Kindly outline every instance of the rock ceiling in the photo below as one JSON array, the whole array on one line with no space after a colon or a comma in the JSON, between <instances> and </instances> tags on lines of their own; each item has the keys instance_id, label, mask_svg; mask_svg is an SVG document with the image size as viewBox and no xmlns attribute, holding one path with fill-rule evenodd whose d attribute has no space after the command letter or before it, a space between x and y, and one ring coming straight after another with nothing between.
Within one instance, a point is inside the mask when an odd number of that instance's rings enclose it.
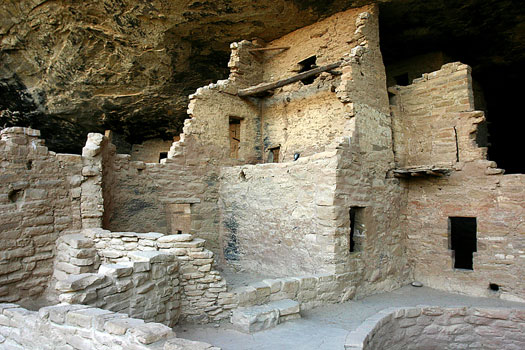
<instances>
[{"instance_id":1,"label":"rock ceiling","mask_svg":"<svg viewBox=\"0 0 525 350\"><path fill-rule=\"evenodd\" d=\"M0 5L0 112L0 125L29 125L41 129L52 150L79 153L87 132L111 129L121 134L132 143L155 137L169 138L179 133L186 114L187 96L198 87L226 77L230 42L242 39L260 38L268 41L342 10L372 2L364 0L257 0L83 0L4 0ZM525 28L525 9L516 0L425 0L378 0L381 13L381 36L383 53L386 62L429 51L443 51L481 71L494 71L523 78L520 68L524 62Z\"/></svg>"}]
</instances>

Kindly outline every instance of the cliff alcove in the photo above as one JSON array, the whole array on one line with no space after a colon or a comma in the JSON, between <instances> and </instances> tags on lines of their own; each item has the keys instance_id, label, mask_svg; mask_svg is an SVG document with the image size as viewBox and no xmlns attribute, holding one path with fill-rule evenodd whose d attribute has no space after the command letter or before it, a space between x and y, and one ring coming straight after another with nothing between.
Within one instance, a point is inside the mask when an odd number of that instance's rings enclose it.
<instances>
[{"instance_id":1,"label":"cliff alcove","mask_svg":"<svg viewBox=\"0 0 525 350\"><path fill-rule=\"evenodd\" d=\"M23 125L41 129L49 147L54 151L79 153L88 132L112 129L123 138L119 151L129 153L129 145L153 138L170 139L182 131L182 122L186 117L187 96L198 87L226 77L230 42L248 38L258 38L269 41L342 10L374 2L369 0L334 0L321 2L306 0L251 1L243 0L199 1L155 1L117 0L91 1L8 0L0 4L0 126ZM460 2L437 0L427 1L379 0L381 15L382 51L387 64L409 56L431 51L446 51L455 60L460 60L474 67L474 77L479 72L479 81L484 86L488 108L499 109L498 100L506 94L498 87L510 78L518 82L522 77L519 67L523 62L524 10L512 1L490 1L470 0ZM493 135L504 133L493 126ZM504 115L512 114L509 106Z\"/></svg>"}]
</instances>

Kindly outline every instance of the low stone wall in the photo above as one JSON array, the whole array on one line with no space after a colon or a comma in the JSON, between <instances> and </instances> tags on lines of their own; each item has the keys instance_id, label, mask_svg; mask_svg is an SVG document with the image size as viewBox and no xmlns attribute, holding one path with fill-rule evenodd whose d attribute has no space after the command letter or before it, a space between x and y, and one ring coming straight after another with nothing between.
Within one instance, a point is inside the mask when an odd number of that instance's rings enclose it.
<instances>
[{"instance_id":1,"label":"low stone wall","mask_svg":"<svg viewBox=\"0 0 525 350\"><path fill-rule=\"evenodd\" d=\"M0 350L38 350L42 349L71 350L122 350L126 349L145 350L149 349L164 350L220 350L208 344L177 338L175 333L167 326L157 323L146 323L141 319L130 318L126 315L83 305L57 305L42 308L38 311L30 311L15 304L0 304Z\"/></svg>"},{"instance_id":2,"label":"low stone wall","mask_svg":"<svg viewBox=\"0 0 525 350\"><path fill-rule=\"evenodd\" d=\"M273 301L287 299L291 299L299 302L302 310L308 310L323 304L343 302L347 300L354 295L354 290L349 281L349 275L318 274L314 275L268 279L245 286L237 288L231 291L233 300L237 306L243 307L257 305L261 305Z\"/></svg>"},{"instance_id":3,"label":"low stone wall","mask_svg":"<svg viewBox=\"0 0 525 350\"><path fill-rule=\"evenodd\" d=\"M96 249L103 263L118 264L134 259L134 256L149 252L157 252L172 256L179 261L179 274L181 293L181 317L189 321L204 323L229 317L230 310L233 306L230 300L231 296L227 291L226 284L219 272L213 269L214 259L214 253L204 248L205 240L194 237L190 234L165 235L157 233L112 232L100 229L84 231L86 235L94 240Z\"/></svg>"},{"instance_id":4,"label":"low stone wall","mask_svg":"<svg viewBox=\"0 0 525 350\"><path fill-rule=\"evenodd\" d=\"M427 306L411 308L392 308L384 310L369 318L347 337L345 344L345 349L353 349L374 350L378 349L401 350L427 350L468 349L472 348L490 350L519 350L525 348L525 335L523 331L525 324L525 310L519 310L503 308L496 308L492 309L463 307L449 308Z\"/></svg>"},{"instance_id":5,"label":"low stone wall","mask_svg":"<svg viewBox=\"0 0 525 350\"><path fill-rule=\"evenodd\" d=\"M173 327L178 321L180 310L179 268L177 258L173 255L153 251L129 253L130 261L117 264L100 265L98 273L87 273L69 276L66 280L57 281L56 288L60 293L59 301L69 303L79 303L98 307L117 312L122 312L149 322L160 322Z\"/></svg>"}]
</instances>

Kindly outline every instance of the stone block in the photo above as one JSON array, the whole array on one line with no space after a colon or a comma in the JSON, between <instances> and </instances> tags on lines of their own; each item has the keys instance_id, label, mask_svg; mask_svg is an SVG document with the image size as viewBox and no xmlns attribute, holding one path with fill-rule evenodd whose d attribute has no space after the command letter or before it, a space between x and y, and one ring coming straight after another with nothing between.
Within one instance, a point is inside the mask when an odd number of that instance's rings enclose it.
<instances>
[{"instance_id":1,"label":"stone block","mask_svg":"<svg viewBox=\"0 0 525 350\"><path fill-rule=\"evenodd\" d=\"M99 268L99 272L97 273L104 275L114 278L119 278L127 276L130 276L133 272L133 268L129 266L117 264L110 264L106 265L101 265Z\"/></svg>"},{"instance_id":2,"label":"stone block","mask_svg":"<svg viewBox=\"0 0 525 350\"><path fill-rule=\"evenodd\" d=\"M94 325L93 320L97 317L101 317L99 316L114 314L113 312L106 310L95 308L88 308L84 309L69 311L66 316L66 323L69 325L76 326L84 328L90 328Z\"/></svg>"},{"instance_id":3,"label":"stone block","mask_svg":"<svg viewBox=\"0 0 525 350\"><path fill-rule=\"evenodd\" d=\"M96 300L97 298L97 292L94 290L88 290L84 291L81 291L64 293L59 295L59 301L63 303L76 304L86 304Z\"/></svg>"},{"instance_id":4,"label":"stone block","mask_svg":"<svg viewBox=\"0 0 525 350\"><path fill-rule=\"evenodd\" d=\"M157 251L135 251L129 253L128 256L132 261L145 262L154 263L167 262L171 262L176 261L176 257L172 255Z\"/></svg>"},{"instance_id":5,"label":"stone block","mask_svg":"<svg viewBox=\"0 0 525 350\"><path fill-rule=\"evenodd\" d=\"M267 284L270 288L271 293L276 293L280 291L281 289L281 280L277 279L266 279L262 281L264 282L263 283Z\"/></svg>"},{"instance_id":6,"label":"stone block","mask_svg":"<svg viewBox=\"0 0 525 350\"><path fill-rule=\"evenodd\" d=\"M111 334L120 335L124 335L129 328L137 327L143 325L144 321L139 319L127 318L113 318L106 321L104 325L104 330Z\"/></svg>"},{"instance_id":7,"label":"stone block","mask_svg":"<svg viewBox=\"0 0 525 350\"><path fill-rule=\"evenodd\" d=\"M170 327L157 323L146 323L141 325L135 326L130 329L130 335L140 343L145 344L150 344L166 338L175 336L175 334Z\"/></svg>"},{"instance_id":8,"label":"stone block","mask_svg":"<svg viewBox=\"0 0 525 350\"><path fill-rule=\"evenodd\" d=\"M59 324L65 324L66 316L69 311L73 311L87 308L90 306L80 305L71 305L63 304L61 305L57 305L46 307L41 308L39 311L39 317L42 319L48 319L53 322Z\"/></svg>"},{"instance_id":9,"label":"stone block","mask_svg":"<svg viewBox=\"0 0 525 350\"><path fill-rule=\"evenodd\" d=\"M92 248L94 245L94 241L91 239L86 237L82 234L68 234L70 235L65 235L61 237L60 236L60 240L75 249L88 248Z\"/></svg>"},{"instance_id":10,"label":"stone block","mask_svg":"<svg viewBox=\"0 0 525 350\"><path fill-rule=\"evenodd\" d=\"M168 235L160 237L157 240L158 243L164 243L183 242L189 242L193 240L193 236L190 234L175 234L173 235Z\"/></svg>"},{"instance_id":11,"label":"stone block","mask_svg":"<svg viewBox=\"0 0 525 350\"><path fill-rule=\"evenodd\" d=\"M99 274L89 273L84 274L72 275L67 277L67 279L56 282L56 289L62 292L66 292L77 291L85 289L89 287L93 287L101 284L105 280L106 276Z\"/></svg>"},{"instance_id":12,"label":"stone block","mask_svg":"<svg viewBox=\"0 0 525 350\"><path fill-rule=\"evenodd\" d=\"M268 304L271 307L275 308L280 311L279 312L280 316L285 316L293 314L298 314L300 311L300 306L299 302L293 300L287 299L283 299L285 300L274 301Z\"/></svg>"},{"instance_id":13,"label":"stone block","mask_svg":"<svg viewBox=\"0 0 525 350\"><path fill-rule=\"evenodd\" d=\"M240 307L232 311L231 323L235 326L234 327L245 333L251 333L274 327L278 324L279 318L279 311L276 309L267 305L260 305L262 306Z\"/></svg>"}]
</instances>

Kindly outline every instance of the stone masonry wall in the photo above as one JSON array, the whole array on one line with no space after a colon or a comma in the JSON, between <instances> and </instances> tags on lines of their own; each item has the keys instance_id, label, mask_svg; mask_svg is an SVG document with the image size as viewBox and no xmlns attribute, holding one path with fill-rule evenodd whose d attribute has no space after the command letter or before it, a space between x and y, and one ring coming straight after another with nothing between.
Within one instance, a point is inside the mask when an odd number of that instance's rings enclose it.
<instances>
[{"instance_id":1,"label":"stone masonry wall","mask_svg":"<svg viewBox=\"0 0 525 350\"><path fill-rule=\"evenodd\" d=\"M56 239L66 231L80 228L81 222L80 203L82 178L81 174L82 164L80 156L50 153L39 138L41 132L28 128L15 127L4 129L0 133L0 220L1 243L0 254L0 301L16 301L28 298L34 299L41 295L47 286L53 271L54 248Z\"/></svg>"},{"instance_id":2,"label":"stone masonry wall","mask_svg":"<svg viewBox=\"0 0 525 350\"><path fill-rule=\"evenodd\" d=\"M368 51L366 68L361 73L373 82L373 77L382 65L381 57L378 47L378 33L374 7L366 7L349 10L330 17L313 25L300 29L266 45L279 47L286 46L291 48L281 52L269 51L262 55L263 63L264 81L274 81L292 76L302 68L299 62L311 57L316 56L315 66L321 66L345 60L341 67L334 73L327 72L320 74L310 85L299 82L287 85L274 91L273 95L263 100L261 120L263 139L263 161L268 158L269 148L280 146L279 161L290 161L296 152L304 156L324 151L328 146L336 145L338 139L348 134L352 124L348 122L353 115L352 101L364 102L364 95L374 93L374 89L368 88L363 96L358 96L350 101L336 98L337 91L345 89L347 85L359 84L357 77L346 73L354 65L347 61L350 56L357 61L364 51Z\"/></svg>"},{"instance_id":3,"label":"stone masonry wall","mask_svg":"<svg viewBox=\"0 0 525 350\"><path fill-rule=\"evenodd\" d=\"M208 247L216 252L219 251L219 237L217 204L218 196L218 171L216 167L202 160L183 157L168 160L161 164L137 162L130 161L129 155L116 155L113 165L114 187L112 188L113 208L111 219L105 228L115 231L178 233L173 231L172 227L176 226L174 221L179 220L176 211L177 204L187 204L190 208L190 228L188 232L207 240Z\"/></svg>"},{"instance_id":4,"label":"stone masonry wall","mask_svg":"<svg viewBox=\"0 0 525 350\"><path fill-rule=\"evenodd\" d=\"M412 165L446 163L455 170L450 176L438 178L413 178L408 181L408 201L403 216L408 235L408 255L415 270L415 278L432 287L473 295L492 296L520 300L524 299L525 285L520 277L525 269L525 236L524 191L525 175L502 175L503 171L493 162L485 160L486 149L476 147L476 137L477 125L484 120L483 112L474 111L470 67L457 63L443 65L440 71L424 75L410 86L396 88L396 102L393 107L394 119L394 143L396 147L396 160L401 164ZM475 217L477 222L477 250L473 258L473 270L454 269L454 252L450 248L449 217ZM489 290L489 283L500 285L498 292ZM406 144L399 140L410 140Z\"/></svg>"},{"instance_id":5,"label":"stone masonry wall","mask_svg":"<svg viewBox=\"0 0 525 350\"><path fill-rule=\"evenodd\" d=\"M378 43L377 18L374 7L344 13L355 25L349 33L346 27L339 31L331 27L336 19L332 18L313 26L302 29L285 37L287 41L277 41L268 46L290 44L302 35L310 35L318 29L326 32L325 38L346 33L348 50L345 54L336 50L326 56L339 53L343 59L340 76L333 78L323 74L311 85L281 88L263 103L263 125L270 124L269 128L281 129L284 125L270 125L280 119L278 112L274 120L267 119L266 108L271 112L272 105L297 106L303 111L316 111L311 115L317 126L330 121L329 115L338 120L338 130L318 139L314 138L306 131L295 130L289 140L308 140L312 153L324 149L329 151L302 158L293 163L281 144L281 153L285 158L284 163L222 168L220 196L221 200L223 245L226 258L250 270L287 275L301 273L330 272L348 284L350 289L344 291L346 297L361 296L398 287L407 281L410 274L404 249L405 238L399 218L406 194L398 180L387 176L394 164L388 97L385 89L386 78ZM350 218L349 211L352 206L362 208L365 231L356 252L350 252ZM288 62L301 45L292 45L291 49L268 58L269 62ZM306 126L312 124L311 120L303 119ZM288 75L283 63L279 68ZM294 114L286 110L280 113Z\"/></svg>"},{"instance_id":6,"label":"stone masonry wall","mask_svg":"<svg viewBox=\"0 0 525 350\"><path fill-rule=\"evenodd\" d=\"M354 104L356 123L356 130L351 139L340 146L341 159L337 169L337 179L333 207L325 214L327 220L331 220L332 224L336 228L335 235L341 243L336 246L337 266L336 274L348 274L349 284L358 298L382 291L387 291L400 287L408 281L411 273L406 253L406 237L400 217L406 201L406 190L397 179L387 176L388 172L393 166L393 156L391 146L390 117L364 105ZM350 208L360 208L361 237L356 237L354 251L350 253Z\"/></svg>"},{"instance_id":7,"label":"stone masonry wall","mask_svg":"<svg viewBox=\"0 0 525 350\"><path fill-rule=\"evenodd\" d=\"M368 319L346 338L345 349L352 350L364 349L419 350L431 350L436 349L451 350L473 348L492 350L506 349L511 350L517 350L525 348L525 337L523 330L525 323L525 310L517 309L496 309L460 307L452 308L433 307L429 306L403 309L386 309Z\"/></svg>"},{"instance_id":8,"label":"stone masonry wall","mask_svg":"<svg viewBox=\"0 0 525 350\"><path fill-rule=\"evenodd\" d=\"M44 307L37 311L30 311L13 304L0 304L0 350L45 350L49 349L66 350L86 350L90 349L105 350L123 350L127 349L146 350L150 349L163 350L220 350L210 344L177 338L174 332L167 326L157 323L145 323L142 319L130 318L126 315L83 305L59 305Z\"/></svg>"},{"instance_id":9,"label":"stone masonry wall","mask_svg":"<svg viewBox=\"0 0 525 350\"><path fill-rule=\"evenodd\" d=\"M168 254L179 261L179 273L181 305L181 318L194 322L204 323L229 317L229 310L234 307L230 294L226 293L226 283L220 275L214 268L214 256L213 252L204 248L205 240L199 238L195 238L190 234L165 235L158 233L111 232L104 230L94 230L92 234L97 251L103 262L114 264L121 264L134 259L133 256L138 254L156 252L164 254Z\"/></svg>"},{"instance_id":10,"label":"stone masonry wall","mask_svg":"<svg viewBox=\"0 0 525 350\"><path fill-rule=\"evenodd\" d=\"M222 239L225 258L230 262L237 264L250 271L270 273L280 276L308 273L334 272L333 250L338 243L333 237L334 227L322 220L325 212L325 206L332 203L335 188L337 160L336 150L307 157L301 157L295 162L262 164L222 168L220 193L223 224Z\"/></svg>"},{"instance_id":11,"label":"stone masonry wall","mask_svg":"<svg viewBox=\"0 0 525 350\"><path fill-rule=\"evenodd\" d=\"M482 112L474 111L474 99L472 87L471 69L466 65L456 62L443 65L440 70L424 75L420 78L414 80L413 84L404 87L396 86L388 90L395 95L393 99L394 127L394 144L397 164L403 167L423 165L446 165L450 166L457 162L466 162L478 159L485 159L486 149L477 147L475 140L477 125L485 120Z\"/></svg>"},{"instance_id":12,"label":"stone masonry wall","mask_svg":"<svg viewBox=\"0 0 525 350\"><path fill-rule=\"evenodd\" d=\"M148 322L160 322L172 327L178 322L180 311L179 263L175 255L152 251L136 251L129 254L128 259L117 264L87 265L82 261L87 259L74 258L92 250L93 241L78 235L65 235L57 249L62 261L57 264L55 274L57 281L55 288L60 294L58 298L60 302L72 304L76 303L98 307L117 312L121 312L133 317L139 318ZM70 265L73 273L62 277L64 264ZM66 255L70 258L68 263L63 260Z\"/></svg>"},{"instance_id":13,"label":"stone masonry wall","mask_svg":"<svg viewBox=\"0 0 525 350\"><path fill-rule=\"evenodd\" d=\"M491 161L477 161L463 164L460 170L455 172L447 178L411 180L406 215L406 226L409 238L408 254L415 269L415 277L430 287L479 296L498 296L509 299L523 301L525 294L525 284L522 278L525 267L525 216L524 212L525 194L525 175L486 175L495 170ZM454 269L453 252L450 248L450 240L449 217L475 217L477 222L477 250L473 258L473 270ZM499 284L499 291L495 292L489 290L489 283Z\"/></svg>"}]
</instances>

